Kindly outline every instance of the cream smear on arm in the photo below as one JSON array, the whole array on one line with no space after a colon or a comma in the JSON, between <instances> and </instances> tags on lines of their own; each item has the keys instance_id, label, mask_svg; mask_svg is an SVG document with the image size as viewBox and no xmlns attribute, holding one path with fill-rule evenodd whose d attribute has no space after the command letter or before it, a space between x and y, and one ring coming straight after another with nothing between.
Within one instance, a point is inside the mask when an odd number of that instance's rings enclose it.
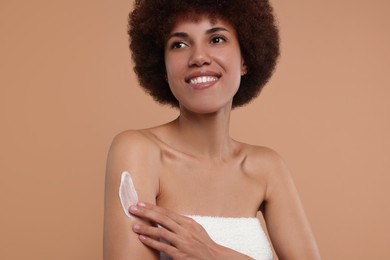
<instances>
[{"instance_id":1,"label":"cream smear on arm","mask_svg":"<svg viewBox=\"0 0 390 260\"><path fill-rule=\"evenodd\" d=\"M130 173L126 171L123 171L121 175L121 180L119 188L119 196L124 213L130 218L135 218L128 211L129 207L138 203L138 196L132 179Z\"/></svg>"}]
</instances>

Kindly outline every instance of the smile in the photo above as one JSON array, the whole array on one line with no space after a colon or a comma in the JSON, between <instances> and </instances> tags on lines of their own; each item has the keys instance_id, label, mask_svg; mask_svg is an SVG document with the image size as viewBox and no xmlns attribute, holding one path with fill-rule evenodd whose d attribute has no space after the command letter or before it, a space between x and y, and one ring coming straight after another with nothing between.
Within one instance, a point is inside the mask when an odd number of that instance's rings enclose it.
<instances>
[{"instance_id":1,"label":"smile","mask_svg":"<svg viewBox=\"0 0 390 260\"><path fill-rule=\"evenodd\" d=\"M213 82L218 80L218 78L217 77L209 76L201 76L199 77L193 78L189 80L190 84L195 84L208 83Z\"/></svg>"}]
</instances>

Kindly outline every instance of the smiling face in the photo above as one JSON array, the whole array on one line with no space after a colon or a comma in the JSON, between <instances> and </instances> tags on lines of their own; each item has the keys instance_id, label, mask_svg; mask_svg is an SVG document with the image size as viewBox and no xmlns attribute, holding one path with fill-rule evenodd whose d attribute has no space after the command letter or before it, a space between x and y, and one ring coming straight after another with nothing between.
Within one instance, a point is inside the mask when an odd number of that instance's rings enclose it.
<instances>
[{"instance_id":1,"label":"smiling face","mask_svg":"<svg viewBox=\"0 0 390 260\"><path fill-rule=\"evenodd\" d=\"M180 104L180 109L186 109L195 113L209 113L216 112L223 108L231 108L233 96L237 91L239 87L241 77L246 71L235 29L228 23L220 19L215 19L211 20L206 15L195 21L190 20L180 21L174 26L168 37L165 47L165 61L168 83L172 92Z\"/></svg>"}]
</instances>

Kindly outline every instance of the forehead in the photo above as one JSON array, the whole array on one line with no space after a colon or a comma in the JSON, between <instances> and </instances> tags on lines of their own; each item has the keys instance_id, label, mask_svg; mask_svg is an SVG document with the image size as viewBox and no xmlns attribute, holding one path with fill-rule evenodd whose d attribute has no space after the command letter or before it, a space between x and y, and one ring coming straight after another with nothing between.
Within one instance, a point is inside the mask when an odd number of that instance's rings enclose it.
<instances>
[{"instance_id":1,"label":"forehead","mask_svg":"<svg viewBox=\"0 0 390 260\"><path fill-rule=\"evenodd\" d=\"M222 27L235 34L235 28L227 20L220 17L213 16L205 14L196 14L194 15L182 15L177 17L171 27L169 34L178 31L184 31L193 29L196 30L200 30L199 32L203 32L202 30L206 30L213 27Z\"/></svg>"}]
</instances>

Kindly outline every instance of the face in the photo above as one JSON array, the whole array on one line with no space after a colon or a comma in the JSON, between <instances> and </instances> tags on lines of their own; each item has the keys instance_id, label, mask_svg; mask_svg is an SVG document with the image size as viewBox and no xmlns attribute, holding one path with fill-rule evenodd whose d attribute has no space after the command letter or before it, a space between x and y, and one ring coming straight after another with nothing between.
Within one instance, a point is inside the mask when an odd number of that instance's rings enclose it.
<instances>
[{"instance_id":1,"label":"face","mask_svg":"<svg viewBox=\"0 0 390 260\"><path fill-rule=\"evenodd\" d=\"M171 89L180 104L180 109L186 109L195 113L211 113L226 108L231 109L232 101L234 95L239 88L241 77L246 71L235 29L228 23L223 20L217 19L211 21L208 17L204 17L196 21L180 21L174 26L167 39L165 49L165 62L167 74L167 79Z\"/></svg>"}]
</instances>

